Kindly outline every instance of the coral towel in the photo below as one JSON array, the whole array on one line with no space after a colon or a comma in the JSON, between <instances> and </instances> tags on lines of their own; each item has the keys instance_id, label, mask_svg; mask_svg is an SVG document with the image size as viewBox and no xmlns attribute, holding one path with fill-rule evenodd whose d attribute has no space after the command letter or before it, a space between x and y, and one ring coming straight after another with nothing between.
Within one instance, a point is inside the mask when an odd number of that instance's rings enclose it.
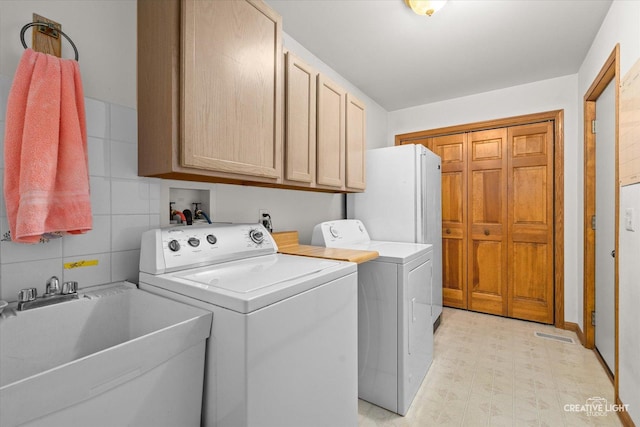
<instances>
[{"instance_id":1,"label":"coral towel","mask_svg":"<svg viewBox=\"0 0 640 427\"><path fill-rule=\"evenodd\" d=\"M89 187L86 127L83 93L78 63L73 60L63 59L26 49L18 66L8 100L5 127L5 156L4 189L6 209L12 238L14 242L37 243L44 234L57 232L84 233L92 228L92 220Z\"/></svg>"}]
</instances>

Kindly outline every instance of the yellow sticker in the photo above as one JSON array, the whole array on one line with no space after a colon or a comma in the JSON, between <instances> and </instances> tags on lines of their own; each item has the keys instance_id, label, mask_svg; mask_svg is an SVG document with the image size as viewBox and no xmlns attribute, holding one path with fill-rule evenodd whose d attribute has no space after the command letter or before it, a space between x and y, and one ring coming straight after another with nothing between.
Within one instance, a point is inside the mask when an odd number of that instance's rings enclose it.
<instances>
[{"instance_id":1,"label":"yellow sticker","mask_svg":"<svg viewBox=\"0 0 640 427\"><path fill-rule=\"evenodd\" d=\"M65 263L64 265L64 269L72 269L76 268L94 266L98 265L98 260L80 260L80 261Z\"/></svg>"}]
</instances>

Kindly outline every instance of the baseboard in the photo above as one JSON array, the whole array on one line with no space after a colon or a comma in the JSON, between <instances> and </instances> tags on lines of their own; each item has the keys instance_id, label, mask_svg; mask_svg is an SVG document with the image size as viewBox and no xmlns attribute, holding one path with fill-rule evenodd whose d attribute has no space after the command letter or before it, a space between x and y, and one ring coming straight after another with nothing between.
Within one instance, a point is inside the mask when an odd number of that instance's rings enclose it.
<instances>
[{"instance_id":1,"label":"baseboard","mask_svg":"<svg viewBox=\"0 0 640 427\"><path fill-rule=\"evenodd\" d=\"M601 354L595 346L594 345L593 351L597 358L603 368L603 369L609 378L613 386L615 387L615 381L613 372L610 369Z\"/></svg>"},{"instance_id":2,"label":"baseboard","mask_svg":"<svg viewBox=\"0 0 640 427\"><path fill-rule=\"evenodd\" d=\"M634 422L627 411L617 411L618 417L619 415L620 420L624 427L636 427L635 423ZM622 406L623 406L623 404L619 398L616 398L616 404Z\"/></svg>"},{"instance_id":3,"label":"baseboard","mask_svg":"<svg viewBox=\"0 0 640 427\"><path fill-rule=\"evenodd\" d=\"M586 340L583 332L578 324L573 322L564 322L564 329L567 330L575 332L580 342L583 346L585 346Z\"/></svg>"}]
</instances>

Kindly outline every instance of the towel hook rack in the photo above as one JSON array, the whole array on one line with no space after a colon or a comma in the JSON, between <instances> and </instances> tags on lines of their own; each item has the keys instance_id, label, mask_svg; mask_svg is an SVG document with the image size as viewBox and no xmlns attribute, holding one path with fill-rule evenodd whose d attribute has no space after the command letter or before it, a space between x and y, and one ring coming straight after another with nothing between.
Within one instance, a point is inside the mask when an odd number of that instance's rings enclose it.
<instances>
[{"instance_id":1,"label":"towel hook rack","mask_svg":"<svg viewBox=\"0 0 640 427\"><path fill-rule=\"evenodd\" d=\"M36 26L46 27L52 31L60 33L71 45L75 53L75 60L78 61L79 57L78 51L75 45L71 39L61 30L56 28L53 24L41 22L32 22L23 26L20 33L20 39L23 46L26 50L27 46L24 37L24 35L27 29L31 27Z\"/></svg>"}]
</instances>

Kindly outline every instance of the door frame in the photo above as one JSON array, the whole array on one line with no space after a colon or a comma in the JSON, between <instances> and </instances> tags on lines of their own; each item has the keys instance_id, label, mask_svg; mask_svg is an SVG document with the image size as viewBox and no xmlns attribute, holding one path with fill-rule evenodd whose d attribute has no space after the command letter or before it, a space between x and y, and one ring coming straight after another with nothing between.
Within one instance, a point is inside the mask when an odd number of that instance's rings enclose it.
<instances>
[{"instance_id":1,"label":"door frame","mask_svg":"<svg viewBox=\"0 0 640 427\"><path fill-rule=\"evenodd\" d=\"M564 109L538 113L452 126L395 135L395 145L401 145L409 143L417 143L426 138L473 131L529 124L553 120L554 126L554 208L554 327L565 330L564 309Z\"/></svg>"},{"instance_id":2,"label":"door frame","mask_svg":"<svg viewBox=\"0 0 640 427\"><path fill-rule=\"evenodd\" d=\"M620 46L618 42L584 96L584 272L583 291L584 301L583 326L585 341L584 346L589 349L593 349L598 358L605 368L605 373L610 371L595 348L595 328L591 323L591 312L595 310L595 231L591 226L591 219L595 212L596 161L595 150L595 136L592 132L591 122L596 119L596 102L609 83L614 82L615 86L615 139L614 143L615 157L615 216L614 235L616 256L614 260L614 318L615 332L614 337L615 365L612 379L614 386L616 400L618 396L618 316L619 302L618 277L619 231L619 159L618 155L619 121L620 56Z\"/></svg>"}]
</instances>

